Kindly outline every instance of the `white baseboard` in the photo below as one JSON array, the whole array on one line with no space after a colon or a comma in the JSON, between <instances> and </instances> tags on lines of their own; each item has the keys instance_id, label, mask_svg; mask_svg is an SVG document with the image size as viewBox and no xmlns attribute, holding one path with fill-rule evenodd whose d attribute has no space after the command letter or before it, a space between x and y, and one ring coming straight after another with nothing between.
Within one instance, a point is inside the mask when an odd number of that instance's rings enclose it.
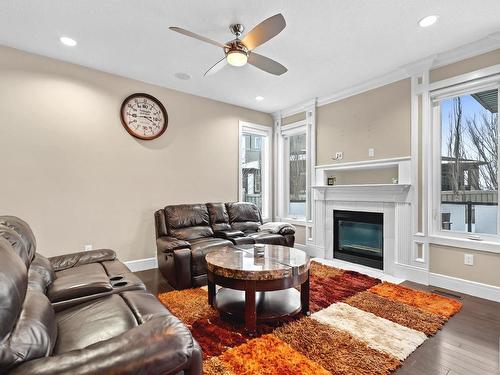
<instances>
[{"instance_id":1,"label":"white baseboard","mask_svg":"<svg viewBox=\"0 0 500 375\"><path fill-rule=\"evenodd\" d=\"M124 262L127 267L133 272L135 272L152 269L157 268L157 258L155 257L150 257L152 258L147 258L129 261Z\"/></svg>"},{"instance_id":2,"label":"white baseboard","mask_svg":"<svg viewBox=\"0 0 500 375\"><path fill-rule=\"evenodd\" d=\"M497 302L500 302L500 287L467 280L462 279L440 274L433 273L429 273L429 284L438 287L455 291L473 296L490 300Z\"/></svg>"},{"instance_id":3,"label":"white baseboard","mask_svg":"<svg viewBox=\"0 0 500 375\"><path fill-rule=\"evenodd\" d=\"M344 261L337 259L332 259L316 258L314 260L326 265L345 270L354 271L376 278L389 282L396 284L399 284L405 281L405 279L395 277L387 274L380 270L365 266L349 262Z\"/></svg>"},{"instance_id":4,"label":"white baseboard","mask_svg":"<svg viewBox=\"0 0 500 375\"><path fill-rule=\"evenodd\" d=\"M323 247L315 246L316 245L306 244L304 250L309 256L314 257L324 258L325 256L325 251Z\"/></svg>"},{"instance_id":5,"label":"white baseboard","mask_svg":"<svg viewBox=\"0 0 500 375\"><path fill-rule=\"evenodd\" d=\"M406 280L425 285L429 285L429 270L421 268L408 265L398 264L400 263L394 263L394 269L393 273L395 277L402 278Z\"/></svg>"},{"instance_id":6,"label":"white baseboard","mask_svg":"<svg viewBox=\"0 0 500 375\"><path fill-rule=\"evenodd\" d=\"M307 251L307 249L306 245L302 244L299 244L295 243L294 246L294 248L304 251Z\"/></svg>"}]
</instances>

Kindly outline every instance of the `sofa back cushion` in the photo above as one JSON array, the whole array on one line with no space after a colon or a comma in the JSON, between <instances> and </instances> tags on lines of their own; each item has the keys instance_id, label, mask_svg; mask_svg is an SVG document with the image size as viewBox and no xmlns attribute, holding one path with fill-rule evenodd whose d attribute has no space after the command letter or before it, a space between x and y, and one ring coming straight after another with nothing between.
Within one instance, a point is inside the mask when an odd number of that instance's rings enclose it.
<instances>
[{"instance_id":1,"label":"sofa back cushion","mask_svg":"<svg viewBox=\"0 0 500 375\"><path fill-rule=\"evenodd\" d=\"M159 209L161 210L158 210L154 213L156 238L165 237L169 236L168 235L167 225L166 223L165 210L163 209Z\"/></svg>"},{"instance_id":2,"label":"sofa back cushion","mask_svg":"<svg viewBox=\"0 0 500 375\"><path fill-rule=\"evenodd\" d=\"M0 368L6 370L10 369L23 362L51 355L57 339L57 325L54 311L51 304L45 294L38 290L28 290L25 297L23 305L15 326L10 334L0 345Z\"/></svg>"},{"instance_id":3,"label":"sofa back cushion","mask_svg":"<svg viewBox=\"0 0 500 375\"><path fill-rule=\"evenodd\" d=\"M0 216L0 224L8 227L16 231L22 239L24 243L27 252L27 256L30 261L34 258L36 250L36 240L33 232L28 224L23 220L19 218L14 216L7 216Z\"/></svg>"},{"instance_id":4,"label":"sofa back cushion","mask_svg":"<svg viewBox=\"0 0 500 375\"><path fill-rule=\"evenodd\" d=\"M27 269L19 256L15 254L9 242L1 236L0 239L0 329L0 342L2 342L8 337L15 326L23 304L27 289ZM0 358L3 356L0 352Z\"/></svg>"},{"instance_id":5,"label":"sofa back cushion","mask_svg":"<svg viewBox=\"0 0 500 375\"><path fill-rule=\"evenodd\" d=\"M226 203L226 207L229 218L230 224L232 229L242 231L246 233L251 232L256 232L262 223L261 216L260 212L258 208L255 204L246 202L233 202L229 203Z\"/></svg>"},{"instance_id":6,"label":"sofa back cushion","mask_svg":"<svg viewBox=\"0 0 500 375\"><path fill-rule=\"evenodd\" d=\"M30 255L25 242L18 233L18 232L10 227L0 224L0 237L6 239L10 244L12 249L16 254L22 261L27 269L30 267L31 259L31 253Z\"/></svg>"},{"instance_id":7,"label":"sofa back cushion","mask_svg":"<svg viewBox=\"0 0 500 375\"><path fill-rule=\"evenodd\" d=\"M206 204L209 214L210 222L211 226L214 231L223 231L232 230L229 222L229 217L224 203L208 203Z\"/></svg>"},{"instance_id":8,"label":"sofa back cushion","mask_svg":"<svg viewBox=\"0 0 500 375\"><path fill-rule=\"evenodd\" d=\"M166 228L169 236L184 240L192 240L194 239L213 236L213 232L210 226L208 210L205 204L183 204L181 205L173 205L165 207Z\"/></svg>"}]
</instances>

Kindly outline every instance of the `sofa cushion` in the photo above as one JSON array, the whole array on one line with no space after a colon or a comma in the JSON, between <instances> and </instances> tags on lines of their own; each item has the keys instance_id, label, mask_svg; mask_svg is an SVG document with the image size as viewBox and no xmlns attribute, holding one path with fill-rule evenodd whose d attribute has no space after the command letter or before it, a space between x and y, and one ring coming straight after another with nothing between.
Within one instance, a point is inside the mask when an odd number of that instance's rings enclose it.
<instances>
[{"instance_id":1,"label":"sofa cushion","mask_svg":"<svg viewBox=\"0 0 500 375\"><path fill-rule=\"evenodd\" d=\"M54 349L54 354L59 354L75 350L81 349L98 342L110 339L123 333L138 325L137 321L133 313L120 295L115 294L109 296L97 299L62 311L56 314L56 320L58 327L58 339Z\"/></svg>"},{"instance_id":2,"label":"sofa cushion","mask_svg":"<svg viewBox=\"0 0 500 375\"><path fill-rule=\"evenodd\" d=\"M62 271L56 272L56 280L49 286L47 294L51 302L56 302L113 290L109 278L103 267L100 263L92 263L73 268L67 269Z\"/></svg>"},{"instance_id":3,"label":"sofa cushion","mask_svg":"<svg viewBox=\"0 0 500 375\"><path fill-rule=\"evenodd\" d=\"M261 216L258 208L255 204L244 202L232 202L230 203L226 203L226 208L228 213L230 224L232 229L236 230L240 230L246 233L258 231L259 226L262 224L261 220Z\"/></svg>"},{"instance_id":4,"label":"sofa cushion","mask_svg":"<svg viewBox=\"0 0 500 375\"><path fill-rule=\"evenodd\" d=\"M256 243L267 244L281 245L286 246L286 241L285 237L279 234L277 234L266 232L258 232L254 233L250 233L246 236L250 237L255 240Z\"/></svg>"},{"instance_id":5,"label":"sofa cushion","mask_svg":"<svg viewBox=\"0 0 500 375\"><path fill-rule=\"evenodd\" d=\"M12 228L5 225L0 224L0 236L7 240L10 244L12 249L20 258L24 263L26 268L28 269L30 265L32 259L29 253L28 248L25 242L22 238L17 231Z\"/></svg>"},{"instance_id":6,"label":"sofa cushion","mask_svg":"<svg viewBox=\"0 0 500 375\"><path fill-rule=\"evenodd\" d=\"M165 207L165 213L167 224L167 228L170 236L183 240L191 240L200 238L213 236L213 232L209 223L209 215L206 205L202 204L185 204L181 205L174 205Z\"/></svg>"},{"instance_id":7,"label":"sofa cushion","mask_svg":"<svg viewBox=\"0 0 500 375\"><path fill-rule=\"evenodd\" d=\"M231 227L229 223L229 217L224 203L207 203L206 205L209 213L210 223L212 228L214 232L217 231L224 231L231 230Z\"/></svg>"},{"instance_id":8,"label":"sofa cushion","mask_svg":"<svg viewBox=\"0 0 500 375\"><path fill-rule=\"evenodd\" d=\"M29 268L28 277L30 288L39 290L45 293L48 287L55 279L55 273L50 262L47 258L40 254L36 253L34 258Z\"/></svg>"},{"instance_id":9,"label":"sofa cushion","mask_svg":"<svg viewBox=\"0 0 500 375\"><path fill-rule=\"evenodd\" d=\"M26 295L21 313L13 330L10 336L0 344L0 368L5 370L15 366L23 362L47 356L51 354L57 338L57 328L54 311L48 299L42 292L35 290L28 290Z\"/></svg>"},{"instance_id":10,"label":"sofa cushion","mask_svg":"<svg viewBox=\"0 0 500 375\"><path fill-rule=\"evenodd\" d=\"M0 236L0 343L12 332L22 308L27 289L28 280L26 267L20 258L15 254L7 240ZM2 357L0 351L0 358Z\"/></svg>"},{"instance_id":11,"label":"sofa cushion","mask_svg":"<svg viewBox=\"0 0 500 375\"><path fill-rule=\"evenodd\" d=\"M36 250L36 240L34 234L29 226L26 222L19 218L14 216L0 216L0 224L8 227L16 231L22 239L24 243L27 252L27 256L30 261L34 258Z\"/></svg>"},{"instance_id":12,"label":"sofa cushion","mask_svg":"<svg viewBox=\"0 0 500 375\"><path fill-rule=\"evenodd\" d=\"M201 239L190 241L191 245L191 252L192 258L191 260L192 276L196 276L208 273L207 272L207 267L205 257L207 254L211 252L227 246L232 246L231 242L227 240L218 238L207 238L205 239Z\"/></svg>"}]
</instances>

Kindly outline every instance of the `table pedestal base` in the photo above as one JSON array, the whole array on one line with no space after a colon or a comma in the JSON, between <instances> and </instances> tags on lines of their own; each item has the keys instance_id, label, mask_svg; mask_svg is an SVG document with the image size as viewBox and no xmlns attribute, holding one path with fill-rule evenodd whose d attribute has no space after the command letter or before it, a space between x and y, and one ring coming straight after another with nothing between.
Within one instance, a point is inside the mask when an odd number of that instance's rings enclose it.
<instances>
[{"instance_id":1,"label":"table pedestal base","mask_svg":"<svg viewBox=\"0 0 500 375\"><path fill-rule=\"evenodd\" d=\"M246 294L248 292L226 288L221 288L216 295L214 303L214 307L226 318L245 322L246 328L250 331L255 330L255 323L260 322L278 320L298 314L302 309L300 292L293 288L275 291L255 292L255 304L250 301L246 301ZM252 305L255 305L253 310Z\"/></svg>"}]
</instances>

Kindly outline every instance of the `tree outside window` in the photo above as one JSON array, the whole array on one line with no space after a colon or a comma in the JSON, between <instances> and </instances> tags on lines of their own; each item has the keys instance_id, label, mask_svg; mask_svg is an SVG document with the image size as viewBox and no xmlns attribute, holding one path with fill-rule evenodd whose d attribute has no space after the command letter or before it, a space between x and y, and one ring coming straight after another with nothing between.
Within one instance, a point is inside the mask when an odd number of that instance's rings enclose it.
<instances>
[{"instance_id":1,"label":"tree outside window","mask_svg":"<svg viewBox=\"0 0 500 375\"><path fill-rule=\"evenodd\" d=\"M453 97L440 101L441 141L441 225L443 230L447 230L474 233L497 234L498 194L498 90L494 89L467 95Z\"/></svg>"}]
</instances>

